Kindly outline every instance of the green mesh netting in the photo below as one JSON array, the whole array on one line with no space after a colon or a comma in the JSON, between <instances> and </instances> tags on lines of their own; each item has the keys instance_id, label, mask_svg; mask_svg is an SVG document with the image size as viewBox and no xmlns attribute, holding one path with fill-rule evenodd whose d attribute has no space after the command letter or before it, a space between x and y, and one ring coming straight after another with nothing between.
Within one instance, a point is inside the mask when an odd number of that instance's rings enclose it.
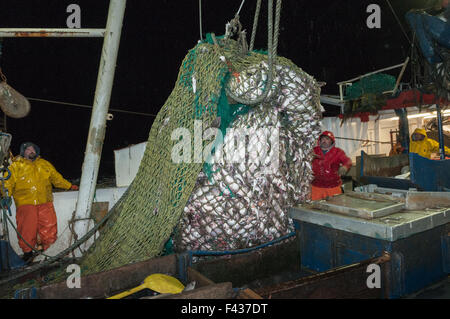
<instances>
[{"instance_id":1,"label":"green mesh netting","mask_svg":"<svg viewBox=\"0 0 450 319\"><path fill-rule=\"evenodd\" d=\"M379 73L380 74L374 74L363 78L359 81L354 83L350 86L346 87L345 98L344 96L345 103L344 112L345 116L351 116L352 114L364 112L375 113L386 104L387 98L383 93L384 92L393 90L397 79L391 75Z\"/></svg>"},{"instance_id":2,"label":"green mesh netting","mask_svg":"<svg viewBox=\"0 0 450 319\"><path fill-rule=\"evenodd\" d=\"M350 86L346 88L345 96L345 100L351 100L361 98L365 94L381 94L386 91L392 90L394 87L396 82L396 78L390 75L386 74L374 74L363 78L359 81L354 83Z\"/></svg>"},{"instance_id":3,"label":"green mesh netting","mask_svg":"<svg viewBox=\"0 0 450 319\"><path fill-rule=\"evenodd\" d=\"M211 156L213 156L218 145L223 142L223 138L226 134L226 130L230 127L236 117L249 111L250 107L246 105L242 104L229 104L227 96L224 88L223 87L221 94L218 105L218 109L217 118L220 123L218 128L222 134L222 138L216 138L212 147ZM203 170L210 181L213 173L209 159L207 159L204 164ZM227 75L226 80L229 79Z\"/></svg>"}]
</instances>

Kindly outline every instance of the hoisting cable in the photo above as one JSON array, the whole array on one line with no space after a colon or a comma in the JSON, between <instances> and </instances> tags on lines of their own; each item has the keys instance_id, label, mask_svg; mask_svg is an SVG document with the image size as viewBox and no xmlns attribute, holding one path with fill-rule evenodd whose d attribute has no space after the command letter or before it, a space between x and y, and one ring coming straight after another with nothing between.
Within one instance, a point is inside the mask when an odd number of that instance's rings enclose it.
<instances>
[{"instance_id":1,"label":"hoisting cable","mask_svg":"<svg viewBox=\"0 0 450 319\"><path fill-rule=\"evenodd\" d=\"M335 139L347 140L352 141L358 141L363 143L364 144L372 143L385 144L391 144L391 142L381 141L370 140L366 139L348 138L335 136Z\"/></svg>"},{"instance_id":2,"label":"hoisting cable","mask_svg":"<svg viewBox=\"0 0 450 319\"><path fill-rule=\"evenodd\" d=\"M253 25L251 37L249 50L250 52L253 51L256 34L257 27L258 23L259 16L261 5L261 1L263 0L257 0Z\"/></svg>"},{"instance_id":3,"label":"hoisting cable","mask_svg":"<svg viewBox=\"0 0 450 319\"><path fill-rule=\"evenodd\" d=\"M276 6L275 17L275 21L274 32L273 41L274 59L276 58L277 54L278 43L279 35L280 18L281 14L281 0L277 0Z\"/></svg>"},{"instance_id":4,"label":"hoisting cable","mask_svg":"<svg viewBox=\"0 0 450 319\"><path fill-rule=\"evenodd\" d=\"M93 107L90 105L79 104L66 102L51 100L37 98L33 98L27 97L28 100L33 100L35 101L48 103L65 105L70 106L74 106L79 107L92 109ZM110 108L108 110L113 112L117 112L129 114L155 117L157 116L156 114L146 113L141 112L127 111L122 109L118 109Z\"/></svg>"},{"instance_id":5,"label":"hoisting cable","mask_svg":"<svg viewBox=\"0 0 450 319\"><path fill-rule=\"evenodd\" d=\"M234 16L234 18L228 23L226 25L225 39L228 39L232 34L236 28L238 29L237 32L239 35L240 36L246 32L242 32L242 26L239 20L239 15L244 3L245 3L245 0L242 0L242 1L239 8Z\"/></svg>"},{"instance_id":6,"label":"hoisting cable","mask_svg":"<svg viewBox=\"0 0 450 319\"><path fill-rule=\"evenodd\" d=\"M241 4L236 14L235 15L235 16L239 16L239 14L245 2L245 0L242 0Z\"/></svg>"},{"instance_id":7,"label":"hoisting cable","mask_svg":"<svg viewBox=\"0 0 450 319\"><path fill-rule=\"evenodd\" d=\"M273 64L276 57L277 51L276 45L278 44L279 26L280 15L281 9L281 0L277 0L276 8L275 23L274 27L273 20L273 0L268 0L268 78L264 90L263 94L257 98L253 100L249 100L241 98L235 95L226 87L225 90L228 97L237 102L241 104L252 105L258 104L265 100L272 86L273 80Z\"/></svg>"},{"instance_id":8,"label":"hoisting cable","mask_svg":"<svg viewBox=\"0 0 450 319\"><path fill-rule=\"evenodd\" d=\"M202 4L201 0L199 0L199 22L200 40L203 41L203 38L202 33L203 35L202 26Z\"/></svg>"},{"instance_id":9,"label":"hoisting cable","mask_svg":"<svg viewBox=\"0 0 450 319\"><path fill-rule=\"evenodd\" d=\"M259 97L252 101L235 96L226 86L225 90L228 96L232 99L241 104L252 105L258 104L264 100L267 96L269 92L268 88L272 87L273 77L273 58L274 60L273 52L274 54L273 47L273 35L274 37L273 28L273 0L268 0L268 45L267 43L268 51L268 77L266 85L264 89L264 93ZM282 0L278 0L277 4Z\"/></svg>"},{"instance_id":10,"label":"hoisting cable","mask_svg":"<svg viewBox=\"0 0 450 319\"><path fill-rule=\"evenodd\" d=\"M389 0L386 0L386 1L392 12L400 27L403 33L407 39L410 44L412 44L412 43L405 30L401 22L392 6Z\"/></svg>"},{"instance_id":11,"label":"hoisting cable","mask_svg":"<svg viewBox=\"0 0 450 319\"><path fill-rule=\"evenodd\" d=\"M3 38L0 38L0 66L1 64L3 49Z\"/></svg>"},{"instance_id":12,"label":"hoisting cable","mask_svg":"<svg viewBox=\"0 0 450 319\"><path fill-rule=\"evenodd\" d=\"M3 73L1 67L1 63L0 65L0 77L2 81L6 83L7 82L7 78L6 77ZM1 61L3 50L3 38L0 38L0 63Z\"/></svg>"},{"instance_id":13,"label":"hoisting cable","mask_svg":"<svg viewBox=\"0 0 450 319\"><path fill-rule=\"evenodd\" d=\"M1 63L3 54L3 38L0 38L0 65L1 67Z\"/></svg>"},{"instance_id":14,"label":"hoisting cable","mask_svg":"<svg viewBox=\"0 0 450 319\"><path fill-rule=\"evenodd\" d=\"M1 66L0 69L0 77L2 81L6 83L7 82L7 78L6 77L2 71Z\"/></svg>"}]
</instances>

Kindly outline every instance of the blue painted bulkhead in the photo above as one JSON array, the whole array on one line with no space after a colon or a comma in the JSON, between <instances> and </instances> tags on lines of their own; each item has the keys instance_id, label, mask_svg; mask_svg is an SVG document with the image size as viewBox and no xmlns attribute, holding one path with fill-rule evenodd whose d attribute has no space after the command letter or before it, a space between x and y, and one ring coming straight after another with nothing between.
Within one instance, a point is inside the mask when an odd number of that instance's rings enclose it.
<instances>
[{"instance_id":1,"label":"blue painted bulkhead","mask_svg":"<svg viewBox=\"0 0 450 319\"><path fill-rule=\"evenodd\" d=\"M386 276L388 288L388 298L399 298L416 292L443 279L449 274L450 266L449 238L450 224L443 225L393 242L369 237L340 230L313 224L296 220L295 224L300 234L300 245L301 267L318 272L323 272L338 267L360 262L372 258L381 256L386 252L390 254L391 258L389 269L381 276Z\"/></svg>"}]
</instances>

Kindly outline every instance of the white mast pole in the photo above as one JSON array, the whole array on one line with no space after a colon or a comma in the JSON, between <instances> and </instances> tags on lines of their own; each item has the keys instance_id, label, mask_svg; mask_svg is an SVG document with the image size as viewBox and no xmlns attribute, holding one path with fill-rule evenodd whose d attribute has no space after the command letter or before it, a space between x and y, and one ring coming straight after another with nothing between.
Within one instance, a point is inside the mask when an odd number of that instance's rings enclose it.
<instances>
[{"instance_id":1,"label":"white mast pole","mask_svg":"<svg viewBox=\"0 0 450 319\"><path fill-rule=\"evenodd\" d=\"M87 220L90 216L92 205L96 187L99 167L106 128L106 123L114 77L120 39L123 19L126 4L126 0L111 0L109 8L107 23L101 57L93 108L82 171L75 216L74 230L79 239L88 232L91 220ZM91 240L84 244L84 248L93 241Z\"/></svg>"}]
</instances>

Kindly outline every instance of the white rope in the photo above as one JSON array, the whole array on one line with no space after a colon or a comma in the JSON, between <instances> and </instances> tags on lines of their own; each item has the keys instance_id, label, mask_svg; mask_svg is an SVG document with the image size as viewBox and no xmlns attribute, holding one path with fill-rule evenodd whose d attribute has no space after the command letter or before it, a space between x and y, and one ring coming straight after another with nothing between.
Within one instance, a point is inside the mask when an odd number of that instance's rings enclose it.
<instances>
[{"instance_id":1,"label":"white rope","mask_svg":"<svg viewBox=\"0 0 450 319\"><path fill-rule=\"evenodd\" d=\"M202 32L203 34L202 29L202 4L201 0L199 0L199 19L200 35L200 40L203 41Z\"/></svg>"},{"instance_id":2,"label":"white rope","mask_svg":"<svg viewBox=\"0 0 450 319\"><path fill-rule=\"evenodd\" d=\"M245 3L245 0L243 0L241 3L241 4L235 16L238 16L242 8L244 3Z\"/></svg>"}]
</instances>

